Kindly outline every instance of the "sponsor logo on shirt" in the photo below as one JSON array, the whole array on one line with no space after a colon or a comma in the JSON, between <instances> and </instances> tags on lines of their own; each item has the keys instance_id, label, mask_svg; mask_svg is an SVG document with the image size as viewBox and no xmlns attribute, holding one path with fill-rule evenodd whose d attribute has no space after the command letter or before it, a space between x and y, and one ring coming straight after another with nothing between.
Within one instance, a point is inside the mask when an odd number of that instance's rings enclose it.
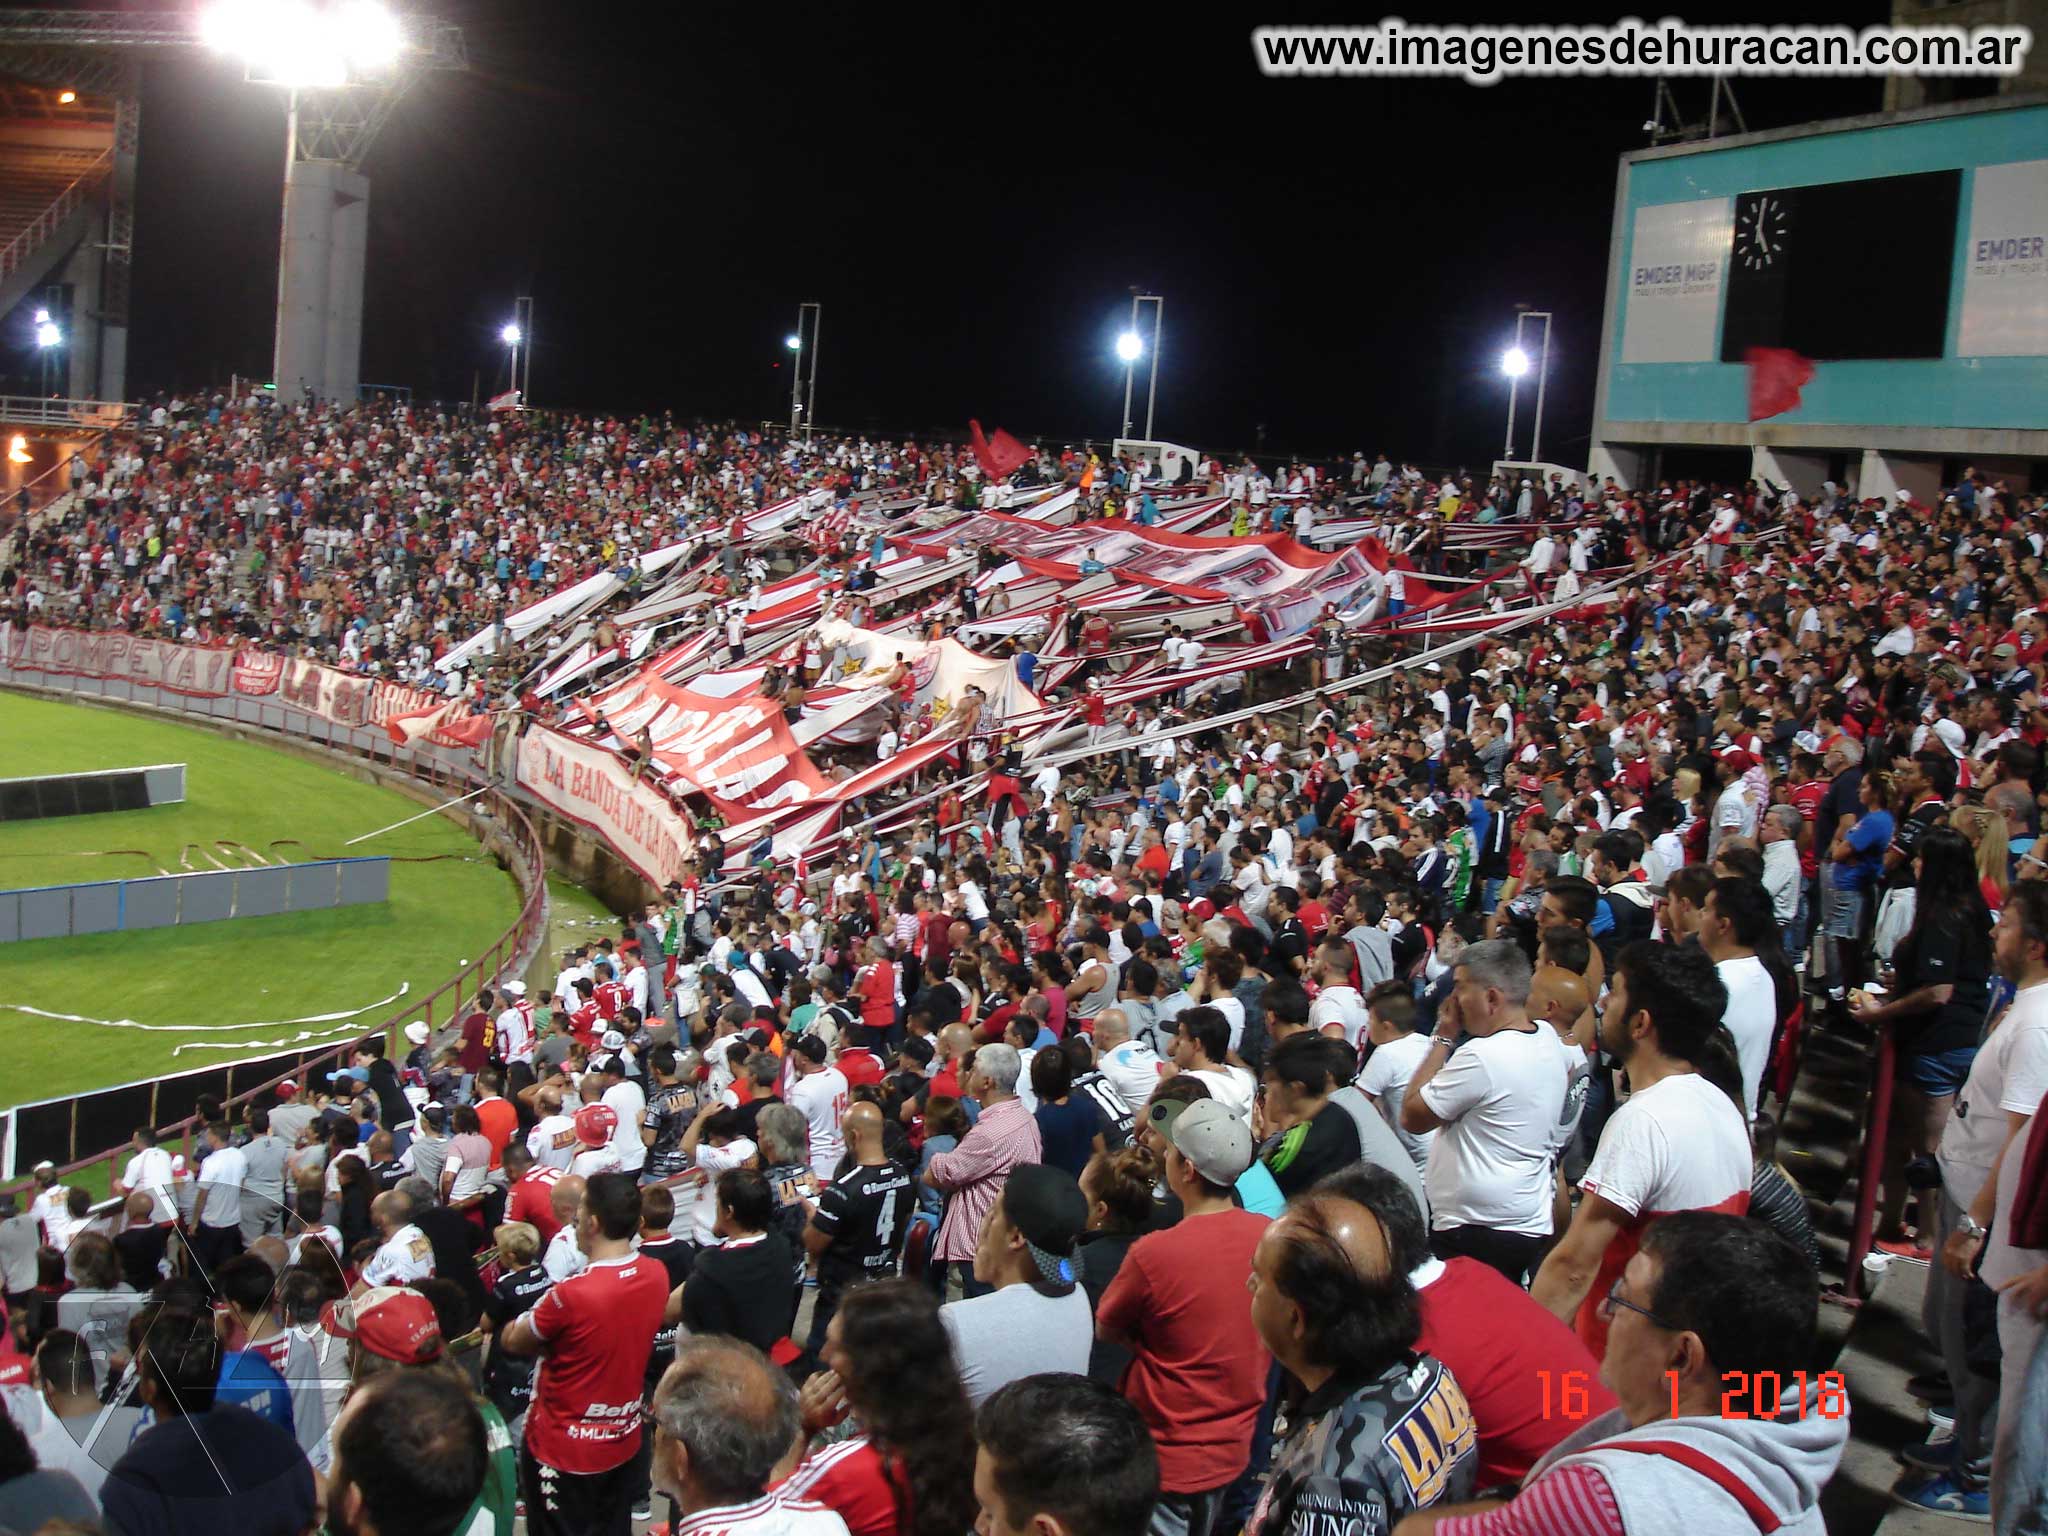
<instances>
[{"instance_id":1,"label":"sponsor logo on shirt","mask_svg":"<svg viewBox=\"0 0 2048 1536\"><path fill-rule=\"evenodd\" d=\"M1434 1385L1387 1431L1382 1444L1394 1456L1409 1487L1415 1508L1425 1507L1443 1495L1451 1470L1462 1456L1476 1448L1476 1425L1466 1398L1448 1372L1439 1371ZM1418 1375L1430 1369L1425 1362L1417 1366ZM1411 1376L1411 1389L1422 1385Z\"/></svg>"}]
</instances>

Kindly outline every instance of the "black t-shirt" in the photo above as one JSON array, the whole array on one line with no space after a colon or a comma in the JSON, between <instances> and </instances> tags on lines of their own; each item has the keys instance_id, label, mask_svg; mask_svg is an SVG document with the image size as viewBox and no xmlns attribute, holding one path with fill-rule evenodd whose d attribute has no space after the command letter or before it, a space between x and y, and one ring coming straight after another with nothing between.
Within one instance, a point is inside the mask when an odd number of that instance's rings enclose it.
<instances>
[{"instance_id":1,"label":"black t-shirt","mask_svg":"<svg viewBox=\"0 0 2048 1536\"><path fill-rule=\"evenodd\" d=\"M820 1193L811 1223L834 1239L819 1257L820 1286L889 1277L896 1272L916 1198L913 1180L905 1168L892 1162L876 1166L856 1164L839 1175Z\"/></svg>"},{"instance_id":2,"label":"black t-shirt","mask_svg":"<svg viewBox=\"0 0 2048 1536\"><path fill-rule=\"evenodd\" d=\"M483 1370L483 1387L492 1404L509 1423L530 1406L536 1360L492 1348ZM511 1321L529 1312L553 1284L543 1265L536 1263L500 1275L484 1301L484 1310L500 1333Z\"/></svg>"},{"instance_id":3,"label":"black t-shirt","mask_svg":"<svg viewBox=\"0 0 2048 1536\"><path fill-rule=\"evenodd\" d=\"M1937 800L1929 800L1916 807L1907 815L1897 821L1891 847L1902 855L1902 860L1887 876L1887 889L1904 889L1913 887L1915 883L1913 860L1917 843L1928 828L1941 822L1947 814L1946 806Z\"/></svg>"},{"instance_id":4,"label":"black t-shirt","mask_svg":"<svg viewBox=\"0 0 2048 1536\"><path fill-rule=\"evenodd\" d=\"M1341 1106L1327 1104L1315 1116L1286 1130L1268 1144L1262 1156L1282 1194L1288 1198L1313 1185L1324 1175L1359 1162L1362 1152L1355 1122Z\"/></svg>"},{"instance_id":5,"label":"black t-shirt","mask_svg":"<svg viewBox=\"0 0 2048 1536\"><path fill-rule=\"evenodd\" d=\"M161 1280L158 1266L165 1256L172 1227L167 1224L153 1224L127 1229L112 1239L126 1282L139 1293L148 1294Z\"/></svg>"},{"instance_id":6,"label":"black t-shirt","mask_svg":"<svg viewBox=\"0 0 2048 1536\"><path fill-rule=\"evenodd\" d=\"M755 1097L740 1105L736 1111L742 1127L741 1135L758 1145L758 1119L763 1110L768 1106L784 1102L777 1093L761 1094L757 1093Z\"/></svg>"},{"instance_id":7,"label":"black t-shirt","mask_svg":"<svg viewBox=\"0 0 2048 1536\"><path fill-rule=\"evenodd\" d=\"M681 1139L701 1107L695 1084L679 1082L656 1088L647 1103L643 1127L654 1132L655 1138L647 1153L645 1171L652 1176L667 1177L683 1172L690 1161L681 1149Z\"/></svg>"},{"instance_id":8,"label":"black t-shirt","mask_svg":"<svg viewBox=\"0 0 2048 1536\"><path fill-rule=\"evenodd\" d=\"M1897 996L1919 988L1943 985L1952 987L1951 999L1935 1011L1899 1021L1895 1039L1902 1053L1928 1055L1978 1044L1988 1006L1993 944L1988 926L1969 915L1930 914L1916 923L1894 952Z\"/></svg>"},{"instance_id":9,"label":"black t-shirt","mask_svg":"<svg viewBox=\"0 0 2048 1536\"><path fill-rule=\"evenodd\" d=\"M711 1333L740 1338L765 1351L787 1335L794 1315L791 1279L793 1260L787 1243L778 1232L770 1232L757 1238L732 1240L698 1254L684 1292L682 1324L692 1335Z\"/></svg>"},{"instance_id":10,"label":"black t-shirt","mask_svg":"<svg viewBox=\"0 0 2048 1536\"><path fill-rule=\"evenodd\" d=\"M642 1257L653 1257L664 1267L670 1292L687 1282L693 1270L696 1253L693 1244L669 1235L665 1239L643 1240L638 1251ZM646 1389L650 1397L666 1368L674 1361L675 1346L680 1324L664 1327L655 1334L645 1379Z\"/></svg>"},{"instance_id":11,"label":"black t-shirt","mask_svg":"<svg viewBox=\"0 0 2048 1536\"><path fill-rule=\"evenodd\" d=\"M221 1530L230 1511L237 1530L296 1532L313 1525L318 1503L313 1470L292 1433L250 1411L224 1404L204 1413L163 1420L135 1439L109 1472L99 1494L108 1529L129 1536L196 1536Z\"/></svg>"}]
</instances>

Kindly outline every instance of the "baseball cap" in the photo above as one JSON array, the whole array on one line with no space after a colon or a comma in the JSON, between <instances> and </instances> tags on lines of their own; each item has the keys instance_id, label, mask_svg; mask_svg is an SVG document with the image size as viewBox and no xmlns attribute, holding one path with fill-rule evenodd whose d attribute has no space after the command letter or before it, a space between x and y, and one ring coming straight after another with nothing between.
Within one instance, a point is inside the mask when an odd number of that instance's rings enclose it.
<instances>
[{"instance_id":1,"label":"baseball cap","mask_svg":"<svg viewBox=\"0 0 2048 1536\"><path fill-rule=\"evenodd\" d=\"M1743 772L1756 765L1756 759L1747 751L1736 748L1728 748L1715 755L1717 761Z\"/></svg>"},{"instance_id":2,"label":"baseball cap","mask_svg":"<svg viewBox=\"0 0 2048 1536\"><path fill-rule=\"evenodd\" d=\"M1953 756L1959 759L1965 755L1966 737L1963 727L1956 721L1944 718L1935 722L1932 728L1933 732L1947 748Z\"/></svg>"},{"instance_id":3,"label":"baseball cap","mask_svg":"<svg viewBox=\"0 0 2048 1536\"><path fill-rule=\"evenodd\" d=\"M33 1174L45 1171L54 1171L56 1166L51 1160L45 1159L37 1162L32 1169Z\"/></svg>"},{"instance_id":4,"label":"baseball cap","mask_svg":"<svg viewBox=\"0 0 2048 1536\"><path fill-rule=\"evenodd\" d=\"M1227 1187L1233 1185L1251 1164L1253 1150L1249 1129L1239 1117L1213 1099L1189 1104L1166 1131L1171 1144L1211 1183Z\"/></svg>"},{"instance_id":5,"label":"baseball cap","mask_svg":"<svg viewBox=\"0 0 2048 1536\"><path fill-rule=\"evenodd\" d=\"M448 1111L445 1105L437 1103L429 1103L420 1112L420 1117L425 1124L437 1131L445 1129L448 1119Z\"/></svg>"},{"instance_id":6,"label":"baseball cap","mask_svg":"<svg viewBox=\"0 0 2048 1536\"><path fill-rule=\"evenodd\" d=\"M526 982L515 979L502 983L501 990L507 992L516 997L524 996L527 990Z\"/></svg>"},{"instance_id":7,"label":"baseball cap","mask_svg":"<svg viewBox=\"0 0 2048 1536\"><path fill-rule=\"evenodd\" d=\"M367 1083L368 1072L366 1068L352 1066L337 1069L331 1074L334 1079L348 1078L358 1083Z\"/></svg>"},{"instance_id":8,"label":"baseball cap","mask_svg":"<svg viewBox=\"0 0 2048 1536\"><path fill-rule=\"evenodd\" d=\"M616 1029L607 1029L600 1038L600 1047L607 1052L616 1052L622 1050L626 1043L624 1034Z\"/></svg>"},{"instance_id":9,"label":"baseball cap","mask_svg":"<svg viewBox=\"0 0 2048 1536\"><path fill-rule=\"evenodd\" d=\"M333 1337L355 1340L365 1352L405 1365L423 1364L439 1358L443 1348L442 1334L432 1304L424 1294L406 1287L373 1287L359 1296L327 1303L321 1319L324 1330Z\"/></svg>"},{"instance_id":10,"label":"baseball cap","mask_svg":"<svg viewBox=\"0 0 2048 1536\"><path fill-rule=\"evenodd\" d=\"M1187 910L1198 921L1207 921L1215 917L1217 909L1214 902L1207 897L1203 897L1194 901Z\"/></svg>"},{"instance_id":11,"label":"baseball cap","mask_svg":"<svg viewBox=\"0 0 2048 1536\"><path fill-rule=\"evenodd\" d=\"M2015 660L2019 654L2015 645L2009 642L2001 642L1993 647L1991 653L1994 659L2008 661Z\"/></svg>"},{"instance_id":12,"label":"baseball cap","mask_svg":"<svg viewBox=\"0 0 2048 1536\"><path fill-rule=\"evenodd\" d=\"M424 1020L415 1020L405 1026L404 1036L413 1045L423 1045L429 1039L430 1029Z\"/></svg>"},{"instance_id":13,"label":"baseball cap","mask_svg":"<svg viewBox=\"0 0 2048 1536\"><path fill-rule=\"evenodd\" d=\"M615 1073L625 1075L622 1061L617 1055L603 1053L591 1056L588 1063L588 1071L597 1074Z\"/></svg>"},{"instance_id":14,"label":"baseball cap","mask_svg":"<svg viewBox=\"0 0 2048 1536\"><path fill-rule=\"evenodd\" d=\"M1043 1279L1054 1285L1071 1287L1076 1281L1071 1259L1088 1219L1088 1203L1073 1175L1060 1168L1043 1164L1023 1164L1013 1169L1005 1184L1001 1200L1005 1218L1022 1235Z\"/></svg>"},{"instance_id":15,"label":"baseball cap","mask_svg":"<svg viewBox=\"0 0 2048 1536\"><path fill-rule=\"evenodd\" d=\"M274 1091L277 1098L284 1100L292 1098L298 1090L298 1086L293 1080L286 1080L279 1083Z\"/></svg>"},{"instance_id":16,"label":"baseball cap","mask_svg":"<svg viewBox=\"0 0 2048 1536\"><path fill-rule=\"evenodd\" d=\"M584 1145L594 1147L605 1145L609 1142L618 1126L618 1114L610 1105L594 1104L580 1108L573 1119L573 1129L578 1140Z\"/></svg>"}]
</instances>

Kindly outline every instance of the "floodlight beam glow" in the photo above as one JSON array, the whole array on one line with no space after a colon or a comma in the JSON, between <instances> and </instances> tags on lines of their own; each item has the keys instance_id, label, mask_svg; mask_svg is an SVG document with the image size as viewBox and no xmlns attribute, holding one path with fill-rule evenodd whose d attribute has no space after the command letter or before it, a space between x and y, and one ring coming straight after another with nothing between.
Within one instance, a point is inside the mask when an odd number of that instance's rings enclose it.
<instances>
[{"instance_id":1,"label":"floodlight beam glow","mask_svg":"<svg viewBox=\"0 0 2048 1536\"><path fill-rule=\"evenodd\" d=\"M396 62L407 43L399 17L376 0L352 0L337 6L315 5L309 0L219 0L200 15L201 39L214 50L234 55L272 82L296 88L336 87L348 84L353 77L386 69Z\"/></svg>"},{"instance_id":2,"label":"floodlight beam glow","mask_svg":"<svg viewBox=\"0 0 2048 1536\"><path fill-rule=\"evenodd\" d=\"M1138 359L1143 354L1143 342L1135 332L1127 331L1117 337L1116 354L1120 360L1130 363Z\"/></svg>"},{"instance_id":3,"label":"floodlight beam glow","mask_svg":"<svg viewBox=\"0 0 2048 1536\"><path fill-rule=\"evenodd\" d=\"M1518 378L1526 375L1530 367L1530 360L1526 351L1519 347L1512 347L1504 353L1501 363L1502 373L1511 378Z\"/></svg>"}]
</instances>

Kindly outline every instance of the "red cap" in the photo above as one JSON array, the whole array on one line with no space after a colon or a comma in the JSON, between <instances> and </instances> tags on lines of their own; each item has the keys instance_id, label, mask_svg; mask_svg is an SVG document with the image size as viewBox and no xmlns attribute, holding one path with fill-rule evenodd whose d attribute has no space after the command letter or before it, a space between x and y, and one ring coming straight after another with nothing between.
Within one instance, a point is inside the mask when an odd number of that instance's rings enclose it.
<instances>
[{"instance_id":1,"label":"red cap","mask_svg":"<svg viewBox=\"0 0 2048 1536\"><path fill-rule=\"evenodd\" d=\"M437 1316L428 1298L416 1290L400 1287L374 1287L356 1297L329 1303L322 1311L322 1327L333 1337L356 1340L366 1352L402 1364L422 1364L441 1357L443 1340Z\"/></svg>"},{"instance_id":2,"label":"red cap","mask_svg":"<svg viewBox=\"0 0 2048 1536\"><path fill-rule=\"evenodd\" d=\"M1207 898L1202 898L1195 901L1190 905L1189 912L1198 921L1207 921L1216 915L1216 908L1214 902Z\"/></svg>"},{"instance_id":3,"label":"red cap","mask_svg":"<svg viewBox=\"0 0 2048 1536\"><path fill-rule=\"evenodd\" d=\"M586 1146L595 1147L607 1145L618 1127L618 1114L611 1106L600 1103L583 1106L573 1118L573 1127L578 1140Z\"/></svg>"}]
</instances>

